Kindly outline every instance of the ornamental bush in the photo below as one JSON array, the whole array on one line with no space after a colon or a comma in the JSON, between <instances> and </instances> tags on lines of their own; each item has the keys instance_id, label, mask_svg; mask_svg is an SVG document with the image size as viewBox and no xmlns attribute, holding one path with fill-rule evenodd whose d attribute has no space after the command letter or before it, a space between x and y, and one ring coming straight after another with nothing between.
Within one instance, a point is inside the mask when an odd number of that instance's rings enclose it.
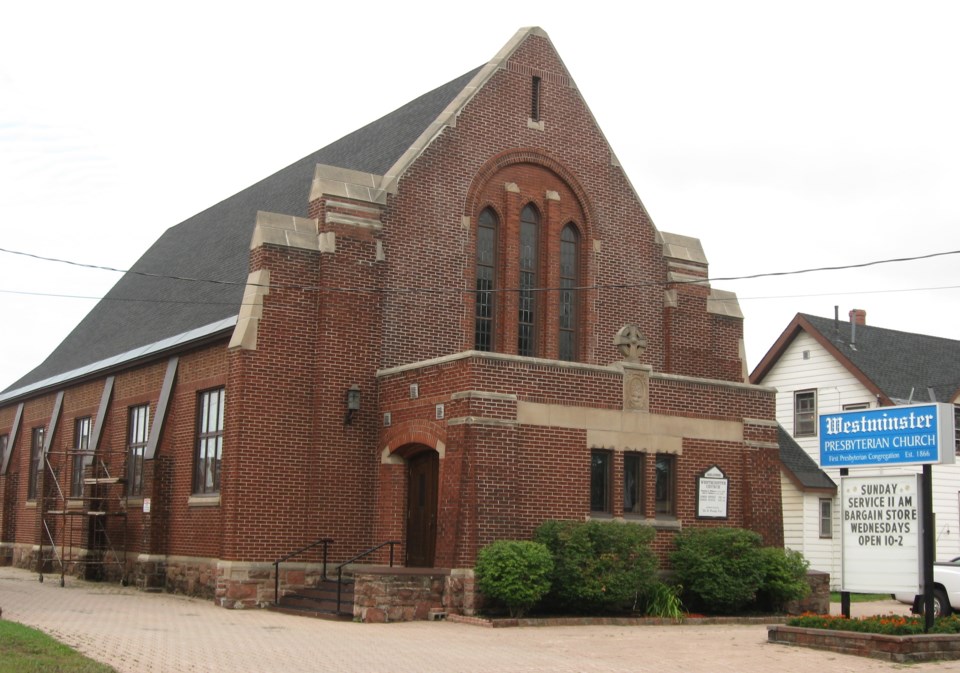
<instances>
[{"instance_id":1,"label":"ornamental bush","mask_svg":"<svg viewBox=\"0 0 960 673\"><path fill-rule=\"evenodd\" d=\"M763 555L761 551L761 536L755 532L736 528L700 528L686 530L675 537L675 550L671 556L674 578L681 584L692 601L701 611L718 613L736 613L753 603L764 576Z\"/></svg>"},{"instance_id":2,"label":"ornamental bush","mask_svg":"<svg viewBox=\"0 0 960 673\"><path fill-rule=\"evenodd\" d=\"M809 594L810 587L805 577L810 563L798 552L777 547L765 547L760 550L763 570L763 578L757 592L757 603L761 610L777 612L782 611L787 603L804 598Z\"/></svg>"},{"instance_id":3,"label":"ornamental bush","mask_svg":"<svg viewBox=\"0 0 960 673\"><path fill-rule=\"evenodd\" d=\"M477 585L484 595L506 605L512 617L520 617L537 604L550 589L550 574L554 566L553 558L545 545L534 542L504 540L495 542L480 550L475 568Z\"/></svg>"},{"instance_id":4,"label":"ornamental bush","mask_svg":"<svg viewBox=\"0 0 960 673\"><path fill-rule=\"evenodd\" d=\"M538 528L534 537L548 548L553 556L555 565L551 578L551 589L547 599L553 608L578 612L605 611L625 609L633 606L640 595L646 594L656 580L657 558L649 546L656 532L647 526L611 521L546 521Z\"/></svg>"}]
</instances>

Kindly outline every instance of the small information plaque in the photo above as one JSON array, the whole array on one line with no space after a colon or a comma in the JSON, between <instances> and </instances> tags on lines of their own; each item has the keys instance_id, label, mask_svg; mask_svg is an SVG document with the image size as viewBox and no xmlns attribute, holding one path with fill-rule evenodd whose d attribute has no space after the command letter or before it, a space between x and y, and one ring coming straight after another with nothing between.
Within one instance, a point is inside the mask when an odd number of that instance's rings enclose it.
<instances>
[{"instance_id":1,"label":"small information plaque","mask_svg":"<svg viewBox=\"0 0 960 673\"><path fill-rule=\"evenodd\" d=\"M713 466L704 472L701 476L697 477L697 518L724 519L728 518L728 490L729 480L726 476L717 466Z\"/></svg>"}]
</instances>

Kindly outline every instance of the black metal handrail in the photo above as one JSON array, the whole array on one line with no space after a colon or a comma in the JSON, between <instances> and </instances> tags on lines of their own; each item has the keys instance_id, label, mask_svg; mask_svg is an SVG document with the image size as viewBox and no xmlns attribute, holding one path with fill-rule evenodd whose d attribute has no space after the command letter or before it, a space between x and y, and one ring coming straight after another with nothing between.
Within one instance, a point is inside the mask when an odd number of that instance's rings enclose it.
<instances>
[{"instance_id":1,"label":"black metal handrail","mask_svg":"<svg viewBox=\"0 0 960 673\"><path fill-rule=\"evenodd\" d=\"M326 571L329 545L335 541L331 538L321 538L314 542L299 549L289 553L274 562L275 588L275 605L279 601L279 565L293 557L311 549L321 544L323 545L323 565L321 579L327 581Z\"/></svg>"},{"instance_id":2,"label":"black metal handrail","mask_svg":"<svg viewBox=\"0 0 960 673\"><path fill-rule=\"evenodd\" d=\"M336 611L339 616L341 605L341 596L342 576L343 568L352 563L379 550L385 546L390 545L389 562L389 567L393 567L394 563L394 546L402 542L395 540L390 540L375 546L345 561L336 567L337 575L337 590Z\"/></svg>"}]
</instances>

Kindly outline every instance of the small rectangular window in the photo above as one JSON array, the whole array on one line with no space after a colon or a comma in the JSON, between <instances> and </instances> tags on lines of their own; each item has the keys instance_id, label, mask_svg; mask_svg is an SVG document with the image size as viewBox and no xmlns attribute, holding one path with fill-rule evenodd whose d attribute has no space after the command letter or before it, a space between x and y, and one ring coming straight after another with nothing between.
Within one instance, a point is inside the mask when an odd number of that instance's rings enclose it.
<instances>
[{"instance_id":1,"label":"small rectangular window","mask_svg":"<svg viewBox=\"0 0 960 673\"><path fill-rule=\"evenodd\" d=\"M798 391L794 393L794 437L811 436L816 436L817 414L816 391L810 390L805 391Z\"/></svg>"},{"instance_id":2,"label":"small rectangular window","mask_svg":"<svg viewBox=\"0 0 960 673\"><path fill-rule=\"evenodd\" d=\"M656 506L656 516L671 517L676 515L675 495L676 491L676 463L675 456L670 454L656 454L656 479L655 484Z\"/></svg>"},{"instance_id":3,"label":"small rectangular window","mask_svg":"<svg viewBox=\"0 0 960 673\"><path fill-rule=\"evenodd\" d=\"M624 455L623 494L624 499L623 510L625 515L644 515L644 454L636 453L628 453Z\"/></svg>"},{"instance_id":4,"label":"small rectangular window","mask_svg":"<svg viewBox=\"0 0 960 673\"><path fill-rule=\"evenodd\" d=\"M40 477L43 467L43 461L44 427L38 427L32 429L31 438L31 457L29 467L27 500L36 500L38 496Z\"/></svg>"},{"instance_id":5,"label":"small rectangular window","mask_svg":"<svg viewBox=\"0 0 960 673\"><path fill-rule=\"evenodd\" d=\"M608 451L595 451L591 451L590 490L590 505L592 513L611 513L611 486L612 454Z\"/></svg>"},{"instance_id":6,"label":"small rectangular window","mask_svg":"<svg viewBox=\"0 0 960 673\"><path fill-rule=\"evenodd\" d=\"M819 522L820 538L833 538L833 518L832 513L833 511L831 499L824 498L819 500Z\"/></svg>"},{"instance_id":7,"label":"small rectangular window","mask_svg":"<svg viewBox=\"0 0 960 673\"><path fill-rule=\"evenodd\" d=\"M194 493L204 495L219 494L223 440L225 393L224 387L200 393L198 401L198 412L194 488Z\"/></svg>"},{"instance_id":8,"label":"small rectangular window","mask_svg":"<svg viewBox=\"0 0 960 673\"><path fill-rule=\"evenodd\" d=\"M79 498L83 496L85 471L92 463L93 455L89 445L91 433L91 417L76 418L73 452L70 495L74 498Z\"/></svg>"},{"instance_id":9,"label":"small rectangular window","mask_svg":"<svg viewBox=\"0 0 960 673\"><path fill-rule=\"evenodd\" d=\"M127 494L131 496L139 496L143 494L143 466L144 452L149 439L150 411L149 403L130 408L128 417L127 474Z\"/></svg>"}]
</instances>

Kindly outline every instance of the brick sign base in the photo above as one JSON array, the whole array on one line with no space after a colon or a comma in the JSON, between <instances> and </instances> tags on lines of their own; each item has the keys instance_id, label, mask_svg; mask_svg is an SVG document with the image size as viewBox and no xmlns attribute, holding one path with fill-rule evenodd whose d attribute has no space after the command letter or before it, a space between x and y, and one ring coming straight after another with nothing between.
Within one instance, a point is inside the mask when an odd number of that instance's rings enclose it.
<instances>
[{"instance_id":1,"label":"brick sign base","mask_svg":"<svg viewBox=\"0 0 960 673\"><path fill-rule=\"evenodd\" d=\"M768 642L802 646L835 652L904 663L960 659L960 635L927 635L895 636L844 631L795 627L780 625L769 625L768 630Z\"/></svg>"}]
</instances>

